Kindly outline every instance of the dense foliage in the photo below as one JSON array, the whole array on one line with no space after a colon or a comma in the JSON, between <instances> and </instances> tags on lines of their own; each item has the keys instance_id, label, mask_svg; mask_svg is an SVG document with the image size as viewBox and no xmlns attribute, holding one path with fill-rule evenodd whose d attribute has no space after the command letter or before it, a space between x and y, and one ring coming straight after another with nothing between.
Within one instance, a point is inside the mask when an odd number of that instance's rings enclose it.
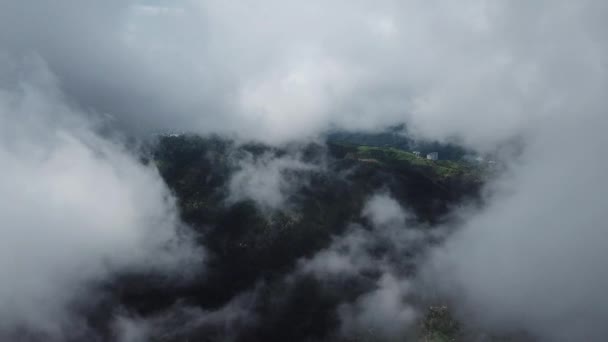
<instances>
[{"instance_id":1,"label":"dense foliage","mask_svg":"<svg viewBox=\"0 0 608 342\"><path fill-rule=\"evenodd\" d=\"M148 275L126 277L112 289L125 305L144 317L160 313L178 304L199 308L206 311L220 309L243 294L255 291L256 299L251 308L257 318L256 323L242 329L235 339L241 341L298 341L332 339L338 326L336 308L341 303L351 301L369 288L378 274L369 274L360 279L329 286L305 275L289 276L299 260L326 247L353 222L365 227L369 223L360 215L364 204L378 190L389 192L401 205L414 213L411 219L421 226L432 226L446 219L451 206L476 198L482 182L477 169L462 163L449 161L431 162L395 148L382 148L330 142L326 145L288 146L282 149L256 144L240 144L220 138L176 135L160 137L151 150L151 159L177 198L182 217L208 251L206 269L198 278L178 285L150 280ZM279 158L295 154L302 162L318 166L308 169L284 170L281 175L293 185L279 209L261 206L253 198L229 201L229 185L231 178L242 166L242 160L256 160L263 157ZM190 338L203 341L222 340L226 333L221 327L207 324L167 338L175 341Z\"/></svg>"}]
</instances>

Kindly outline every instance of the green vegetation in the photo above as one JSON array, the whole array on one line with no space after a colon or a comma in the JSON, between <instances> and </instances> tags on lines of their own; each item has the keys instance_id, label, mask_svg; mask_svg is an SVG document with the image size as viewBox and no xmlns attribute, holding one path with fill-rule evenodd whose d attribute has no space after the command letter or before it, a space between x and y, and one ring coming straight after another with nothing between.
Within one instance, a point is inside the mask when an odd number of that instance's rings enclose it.
<instances>
[{"instance_id":1,"label":"green vegetation","mask_svg":"<svg viewBox=\"0 0 608 342\"><path fill-rule=\"evenodd\" d=\"M327 141L332 144L343 144L353 146L364 146L386 148L393 148L405 151L419 151L423 155L432 152L438 152L442 159L449 160L460 160L467 154L472 153L461 146L451 143L441 143L437 141L420 140L411 138L405 126L398 126L389 129L383 132L375 133L351 132L335 132L329 135Z\"/></svg>"},{"instance_id":2,"label":"green vegetation","mask_svg":"<svg viewBox=\"0 0 608 342\"><path fill-rule=\"evenodd\" d=\"M421 335L420 342L453 342L461 340L462 331L461 330L460 323L454 319L446 306L431 306L428 311L421 324Z\"/></svg>"},{"instance_id":3,"label":"green vegetation","mask_svg":"<svg viewBox=\"0 0 608 342\"><path fill-rule=\"evenodd\" d=\"M367 228L371 223L360 214L367 200L380 191L386 191L412 214L412 218L424 228L442 222L453 206L465 200L478 198L481 182L479 169L458 161L433 161L416 157L413 153L391 146L382 147L344 143L312 144L298 147L296 151L257 144L241 145L222 138L181 135L159 137L157 144L151 148L150 158L177 199L180 215L204 245L208 254L204 277L174 288L142 287L143 279L131 278L119 291L122 301L141 315L150 314L174 304L178 300L209 311L221 308L239 295L257 288L255 306L251 309L258 318L257 325L244 332L236 341L313 341L331 340L331 333L340 328L336 312L341 304L352 301L367 292L380 274L374 271L347 278L338 278L325 282L308 275L292 276L299 259L310 257L331 244L333 237L341 236L353 222ZM235 202L228 200L232 175L241 168L243 160L263 160L267 157L278 158L288 155L320 167L302 170L283 170L282 175L291 182L281 208L265 208L248 197ZM455 327L443 312L431 312L421 329L428 342L451 341L457 332ZM210 341L208 332L201 330L197 340ZM369 253L379 254L387 253L381 245ZM404 258L413 258L419 252L413 248ZM178 336L175 340L187 340Z\"/></svg>"},{"instance_id":4,"label":"green vegetation","mask_svg":"<svg viewBox=\"0 0 608 342\"><path fill-rule=\"evenodd\" d=\"M459 179L459 180L466 179L470 181L480 181L482 176L482 169L466 162L447 160L441 160L435 161L417 156L410 152L391 147L355 146L351 146L352 151L346 156L362 161L370 161L374 160L386 165L399 168L413 168L426 173L436 181L449 181Z\"/></svg>"}]
</instances>

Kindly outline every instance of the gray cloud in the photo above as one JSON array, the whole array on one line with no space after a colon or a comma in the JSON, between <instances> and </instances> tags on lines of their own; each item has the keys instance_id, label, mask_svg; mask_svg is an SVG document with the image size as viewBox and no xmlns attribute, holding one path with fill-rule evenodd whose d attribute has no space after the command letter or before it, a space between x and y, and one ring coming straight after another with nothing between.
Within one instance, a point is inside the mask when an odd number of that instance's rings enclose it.
<instances>
[{"instance_id":1,"label":"gray cloud","mask_svg":"<svg viewBox=\"0 0 608 342\"><path fill-rule=\"evenodd\" d=\"M525 330L544 341L604 340L606 333L603 322L606 317L603 288L608 277L601 262L606 256L603 245L608 236L603 195L606 185L603 175L608 167L603 158L595 158L607 143L604 132L608 124L605 97L601 94L606 87L606 41L598 17L607 7L596 2L583 2L575 4L565 3L548 7L539 6L523 20L524 24L508 36L509 40L520 44L516 51L531 60L544 61L533 66L534 84L543 92L529 92L535 102L542 106L542 117L531 117L526 148L521 157L508 173L492 185L487 207L468 218L461 231L447 241L445 248L437 251L430 263L431 282L440 288L440 292L456 301L463 309L463 315L491 330L504 331ZM507 9L521 11L521 7L514 4Z\"/></svg>"},{"instance_id":2,"label":"gray cloud","mask_svg":"<svg viewBox=\"0 0 608 342\"><path fill-rule=\"evenodd\" d=\"M458 288L463 307L494 329L525 328L547 340L601 340L606 313L603 292L608 278L602 266L606 236L604 206L606 163L602 159L606 128L606 4L600 1L491 2L472 0L455 3L439 1L311 1L299 3L271 0L260 3L213 1L158 2L67 0L46 3L12 0L0 3L0 48L3 52L1 82L0 151L4 172L0 210L7 240L2 272L28 283L10 285L0 300L17 288L24 299L7 304L16 320L44 325L40 315L29 307L35 298L53 298L56 290L93 280L110 269L146 264L147 248L171 240L172 234L143 234L156 227L174 226L175 217L165 191L155 172L141 166L119 145L96 135L90 121L113 119L112 124L128 132L140 133L161 130L236 133L241 137L276 142L313 137L330 127L373 129L406 120L416 135L442 139L458 136L477 150L492 150L497 144L517 136L528 144L520 162L494 186L487 208L473 215L430 263L435 284L446 284L448 297ZM25 247L40 250L39 259L24 258L18 269L12 262ZM35 55L49 68L41 73L22 59ZM40 228L57 227L57 239L39 237ZM66 273L52 290L38 285ZM63 310L66 299L59 297L48 310ZM76 227L90 227L87 237ZM74 112L73 107L86 108L86 114ZM40 214L31 216L30 208L39 208ZM86 248L86 257L72 257ZM279 203L273 190L270 203ZM70 249L62 241L75 241ZM60 317L49 311L43 317Z\"/></svg>"},{"instance_id":3,"label":"gray cloud","mask_svg":"<svg viewBox=\"0 0 608 342\"><path fill-rule=\"evenodd\" d=\"M603 340L607 332L603 323L607 316L604 291L608 276L602 261L608 256L604 247L607 239L604 193L607 189L603 176L608 169L608 164L601 158L594 158L607 142L602 132L607 128L605 120L566 120L543 128L542 133L526 152L524 162L498 183L487 208L469 217L462 230L449 239L444 248L438 251L431 262L432 282L440 288L442 293L453 297L475 321L496 329L525 329L547 341ZM563 139L572 131L586 132L575 139Z\"/></svg>"},{"instance_id":4,"label":"gray cloud","mask_svg":"<svg viewBox=\"0 0 608 342\"><path fill-rule=\"evenodd\" d=\"M227 203L232 203L242 200L251 199L255 201L265 209L277 209L284 206L287 197L306 181L305 177L298 176L298 172L319 170L321 166L302 161L300 156L288 154L281 156L277 156L271 152L266 152L261 155L257 156L247 153L243 157L237 161L238 166L238 170L232 174L228 184L229 195L227 199Z\"/></svg>"},{"instance_id":5,"label":"gray cloud","mask_svg":"<svg viewBox=\"0 0 608 342\"><path fill-rule=\"evenodd\" d=\"M395 278L392 274L385 274L377 281L377 288L365 294L352 303L342 305L338 310L341 321L341 333L346 336L359 337L363 336L382 341L396 341L414 335L415 329L414 325L419 317L419 313L411 304L406 303L407 296L411 294L410 284L402 279Z\"/></svg>"},{"instance_id":6,"label":"gray cloud","mask_svg":"<svg viewBox=\"0 0 608 342\"><path fill-rule=\"evenodd\" d=\"M324 281L335 279L345 279L353 284L364 283L371 285L352 302L343 302L337 310L340 321L340 334L347 338L368 338L385 341L401 340L416 335L416 323L422 314L414 300L418 291L412 281L412 271L418 259L416 250L428 245L430 240L439 236L437 230L406 225L406 218L410 215L388 193L377 193L368 200L361 214L371 220L372 226L368 229L354 224L344 235L335 238L329 247L320 251L311 258L301 260L298 266L298 273L311 274Z\"/></svg>"},{"instance_id":7,"label":"gray cloud","mask_svg":"<svg viewBox=\"0 0 608 342\"><path fill-rule=\"evenodd\" d=\"M31 75L22 79L13 87L0 87L0 162L3 172L0 182L0 214L1 219L0 273L3 283L0 292L0 337L20 329L41 335L48 340L63 340L87 330L73 310L81 305L93 304L99 298L91 292L94 285L121 271L159 271L170 274L175 265L185 262L194 263L199 259L199 252L178 234L179 221L174 201L155 169L141 165L125 147L95 134L95 125L82 113L67 103L42 63L33 60L24 66Z\"/></svg>"},{"instance_id":8,"label":"gray cloud","mask_svg":"<svg viewBox=\"0 0 608 342\"><path fill-rule=\"evenodd\" d=\"M362 212L363 216L369 218L375 226L398 225L404 226L407 218L406 214L398 202L388 195L386 194L375 194L366 204Z\"/></svg>"},{"instance_id":9,"label":"gray cloud","mask_svg":"<svg viewBox=\"0 0 608 342\"><path fill-rule=\"evenodd\" d=\"M4 1L0 43L13 52L37 52L58 76L69 98L116 118L116 125L140 132L171 129L201 132L234 132L242 137L277 142L313 137L332 126L354 129L373 129L407 120L416 133L437 138L459 136L478 149L491 149L494 144L533 130L560 113L567 97L597 95L596 84L602 80L605 36L600 15L606 7L594 1L556 2L541 1L533 5L473 0L458 3L384 0L378 2L312 1L296 4L270 0L255 5L241 0L228 5L219 1L182 1L166 3L131 1L66 1L50 4L34 4L28 1Z\"/></svg>"}]
</instances>

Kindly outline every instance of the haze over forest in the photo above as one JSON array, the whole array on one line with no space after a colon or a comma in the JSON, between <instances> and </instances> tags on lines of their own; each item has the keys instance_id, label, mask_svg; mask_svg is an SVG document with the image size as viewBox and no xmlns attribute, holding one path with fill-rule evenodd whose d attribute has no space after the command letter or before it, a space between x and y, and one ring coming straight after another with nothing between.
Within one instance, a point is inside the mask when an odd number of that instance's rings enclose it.
<instances>
[{"instance_id":1,"label":"haze over forest","mask_svg":"<svg viewBox=\"0 0 608 342\"><path fill-rule=\"evenodd\" d=\"M0 341L605 341L608 337L608 261L607 159L603 157L608 141L608 3L600 0L489 1L395 0L224 1L220 0L0 0ZM438 161L424 158L438 151Z\"/></svg>"}]
</instances>

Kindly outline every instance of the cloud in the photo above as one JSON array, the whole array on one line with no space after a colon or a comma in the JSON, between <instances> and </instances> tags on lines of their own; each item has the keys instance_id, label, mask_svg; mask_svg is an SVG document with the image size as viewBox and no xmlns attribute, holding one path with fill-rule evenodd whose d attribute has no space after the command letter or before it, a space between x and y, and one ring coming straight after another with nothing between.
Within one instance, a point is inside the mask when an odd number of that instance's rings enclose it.
<instances>
[{"instance_id":1,"label":"cloud","mask_svg":"<svg viewBox=\"0 0 608 342\"><path fill-rule=\"evenodd\" d=\"M31 76L21 78L15 86L0 86L0 162L2 169L0 180L0 235L0 276L3 280L0 296L0 336L13 334L22 329L50 340L64 340L83 332L87 327L77 312L100 299L93 291L94 285L119 273L128 271L143 272L157 271L168 275L176 264L197 262L201 255L179 232L180 225L174 201L155 169L141 164L134 155L121 145L97 134L94 122L87 120L87 115L68 105L58 89L52 76L39 61L34 60L23 66Z\"/></svg>"},{"instance_id":2,"label":"cloud","mask_svg":"<svg viewBox=\"0 0 608 342\"><path fill-rule=\"evenodd\" d=\"M398 202L387 194L375 194L367 203L362 212L363 216L369 218L375 226L398 225L405 226L406 214Z\"/></svg>"},{"instance_id":3,"label":"cloud","mask_svg":"<svg viewBox=\"0 0 608 342\"><path fill-rule=\"evenodd\" d=\"M602 322L607 316L602 288L608 277L600 262L607 255L602 245L608 236L605 224L603 197L607 184L603 176L608 166L604 159L596 157L607 143L604 132L608 124L605 98L601 93L608 81L606 66L606 41L597 14L606 12L606 7L596 2L582 2L577 4L561 3L547 7L545 2L531 8L513 4L505 8L510 12L527 10L523 25L506 37L508 42L517 43L514 56L525 57L531 70L526 76L532 81L524 90L529 102L518 102L525 107L515 111L523 114L538 109L522 131L526 132L526 149L511 170L490 186L491 194L482 210L467 217L461 231L448 239L444 248L438 250L430 263L431 282L445 295L458 303L464 316L488 329L499 331L526 331L544 341L603 340L607 333ZM557 26L557 32L548 28Z\"/></svg>"},{"instance_id":4,"label":"cloud","mask_svg":"<svg viewBox=\"0 0 608 342\"><path fill-rule=\"evenodd\" d=\"M568 97L589 96L603 78L605 47L604 27L599 15L606 7L595 1L544 1L531 5L469 0L460 3L381 0L373 3L317 0L294 4L271 0L256 4L240 0L229 4L216 0L163 2L117 1L104 2L64 0L51 5L12 0L2 3L0 45L16 56L34 52L48 63L69 98L85 107L114 117L116 126L131 132L145 133L168 130L225 133L235 133L241 137L275 143L314 137L330 128L373 129L407 121L412 132L427 137L445 139L456 136L477 149L490 150L497 144L533 131L561 113Z\"/></svg>"},{"instance_id":5,"label":"cloud","mask_svg":"<svg viewBox=\"0 0 608 342\"><path fill-rule=\"evenodd\" d=\"M327 248L318 252L312 258L300 260L297 273L314 275L328 286L332 284L331 279L340 279L349 284L349 291L361 287L360 293L352 300L348 300L349 296L344 294L342 302L336 309L340 322L339 335L348 338L368 338L390 341L413 337L416 332L415 325L421 314L414 300L418 291L412 282L412 272L418 261L419 253L429 245L429 241L438 233L432 229L426 230L406 225L406 219L409 215L390 194L382 192L370 196L361 214L370 219L372 225L368 228L357 225L351 226L343 235L335 237L332 244Z\"/></svg>"},{"instance_id":6,"label":"cloud","mask_svg":"<svg viewBox=\"0 0 608 342\"><path fill-rule=\"evenodd\" d=\"M515 166L495 185L484 209L466 218L461 232L450 238L431 263L436 284L447 284L446 296L460 297L463 306L483 323L496 329L525 328L547 340L602 340L606 315L603 291L607 278L602 266L606 238L604 204L606 164L603 159L606 127L607 49L606 4L595 0L518 2L473 0L461 1L374 1L316 0L296 3L274 0L259 2L217 0L166 2L67 0L44 3L22 0L0 2L1 97L0 156L4 170L0 211L7 236L3 269L15 280L0 299L17 290L21 300L6 305L18 320L48 328L31 305L35 298L55 298L44 317L62 317L51 310L64 310L67 299L53 296L56 290L90 281L112 270L146 264L149 248L173 238L164 227L174 227L173 205L156 173L138 163L121 145L95 133L90 123L110 117L113 127L133 135L168 130L227 133L273 143L312 138L330 128L373 129L405 121L414 134L436 139L458 138L477 150L488 151L515 137L527 147ZM271 206L281 202L281 182L258 174L275 175L285 166L265 161L246 166L235 186L246 196L259 195ZM34 55L49 67L41 73L22 59ZM39 250L36 260L31 253L16 266L14 257L29 249ZM50 290L41 285L47 277L63 279ZM56 235L35 234L52 228ZM86 248L87 257L72 257ZM85 236L78 227L90 227ZM64 241L75 241L67 249Z\"/></svg>"},{"instance_id":7,"label":"cloud","mask_svg":"<svg viewBox=\"0 0 608 342\"><path fill-rule=\"evenodd\" d=\"M384 274L377 283L378 288L358 298L355 303L342 305L339 309L339 315L342 322L341 331L342 335L358 337L368 336L374 339L390 341L406 336L412 336L414 331L413 327L419 315L414 307L405 302L406 296L410 294L409 282L395 278L389 274Z\"/></svg>"},{"instance_id":8,"label":"cloud","mask_svg":"<svg viewBox=\"0 0 608 342\"><path fill-rule=\"evenodd\" d=\"M603 133L607 126L606 119L596 120L566 120L543 128L535 143L526 150L525 161L499 182L486 208L468 218L462 229L447 241L445 247L437 251L431 263L432 283L462 306L474 321L496 329L524 329L546 340L557 341L587 340L592 341L603 340L607 332L602 322L607 316L604 290L608 277L602 262L608 255L604 247L608 234L605 223L604 194L608 185L603 179L608 166L604 159L594 157L608 141ZM585 132L574 139L563 139L572 132Z\"/></svg>"},{"instance_id":9,"label":"cloud","mask_svg":"<svg viewBox=\"0 0 608 342\"><path fill-rule=\"evenodd\" d=\"M318 170L320 166L302 161L300 157L288 154L281 156L277 156L270 152L265 152L257 157L246 151L244 157L238 160L238 170L231 175L228 186L229 190L228 203L233 203L242 200L251 199L266 209L277 209L285 206L287 197L297 189L306 179L301 177L301 172Z\"/></svg>"}]
</instances>

